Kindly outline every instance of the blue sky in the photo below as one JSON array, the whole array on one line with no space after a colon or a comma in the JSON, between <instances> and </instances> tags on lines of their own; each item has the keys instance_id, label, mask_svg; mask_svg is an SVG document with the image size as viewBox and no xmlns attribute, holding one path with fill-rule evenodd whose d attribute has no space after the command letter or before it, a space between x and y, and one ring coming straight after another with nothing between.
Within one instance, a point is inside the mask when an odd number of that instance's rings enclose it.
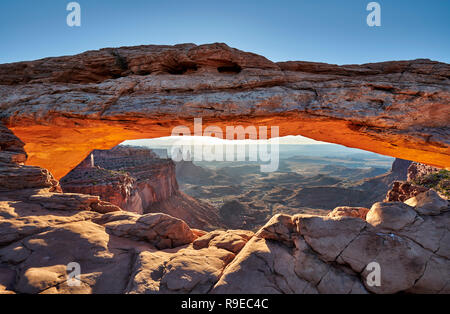
<instances>
[{"instance_id":1,"label":"blue sky","mask_svg":"<svg viewBox=\"0 0 450 314\"><path fill-rule=\"evenodd\" d=\"M66 24L66 6L70 0L1 0L0 5L0 63L30 60L51 56L68 55L99 48L147 44L172 44L190 42L198 44L216 42L224 42L231 46L263 55L274 61L303 60L341 64L375 62L379 61L424 58L450 63L450 0L390 0L378 1L381 5L381 27L368 27L366 23L368 0L230 0L224 1L204 0L78 0L82 9L82 27L69 28Z\"/></svg>"}]
</instances>

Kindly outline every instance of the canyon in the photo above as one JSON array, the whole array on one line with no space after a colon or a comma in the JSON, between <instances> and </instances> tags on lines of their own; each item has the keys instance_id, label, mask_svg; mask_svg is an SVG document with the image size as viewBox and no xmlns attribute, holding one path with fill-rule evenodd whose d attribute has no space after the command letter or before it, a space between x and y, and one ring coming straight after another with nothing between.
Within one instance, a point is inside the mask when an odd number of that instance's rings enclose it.
<instances>
[{"instance_id":1,"label":"canyon","mask_svg":"<svg viewBox=\"0 0 450 314\"><path fill-rule=\"evenodd\" d=\"M95 150L75 168L59 181L64 192L86 194L98 196L103 200L118 206L123 210L140 214L155 212L165 213L183 220L192 227L207 230L212 230L224 226L219 222L218 210L206 203L195 199L185 194L179 190L175 172L175 163L169 159L161 159L150 150L142 148L118 146L110 150Z\"/></svg>"},{"instance_id":2,"label":"canyon","mask_svg":"<svg viewBox=\"0 0 450 314\"><path fill-rule=\"evenodd\" d=\"M399 159L394 160L390 170L384 167L369 167L373 162L387 163L387 159L369 154L334 156L332 151L327 151L329 145L319 145L327 157L309 156L283 156L284 148L280 144L280 166L277 171L267 174L261 173L258 165L245 162L226 163L226 167L214 162L215 167L208 166L207 162L197 164L191 161L178 162L176 176L182 191L191 196L210 203L218 208L222 222L226 227L258 231L274 214L313 214L326 215L336 207L343 206L370 208L374 203L384 200L388 191L392 188L395 181L406 181L410 162ZM312 148L307 147L299 150L299 154Z\"/></svg>"},{"instance_id":3,"label":"canyon","mask_svg":"<svg viewBox=\"0 0 450 314\"><path fill-rule=\"evenodd\" d=\"M208 162L203 162L204 166L200 166L191 161L174 162L168 158L164 149L159 149L162 159L149 148L121 145L109 150L94 150L86 159L59 181L64 192L94 195L119 207L124 210L141 214L153 212L161 212L183 220L192 227L210 231L216 229L243 229L257 231L273 216L279 213L296 215L300 213L326 215L335 208L340 206L361 207L366 208L379 201L383 201L395 181L406 181L410 162L395 158L390 171L384 170L391 158L358 152L342 148L334 154L346 154L341 157L333 155L333 151L328 151L329 145L320 145L320 153L328 157L309 157L296 155L304 150L312 154L309 147L303 147L298 151L288 146L288 153L294 157L284 156L286 148L280 145L280 168L275 172L269 174L261 172L257 163L239 162L214 163L217 168L211 168ZM378 169L369 166L373 163L379 163ZM431 170L438 171L432 167L427 167Z\"/></svg>"},{"instance_id":4,"label":"canyon","mask_svg":"<svg viewBox=\"0 0 450 314\"><path fill-rule=\"evenodd\" d=\"M95 195L64 192L59 180L84 161L76 171L100 170L100 176L113 185L119 182L125 186L139 184L139 171L116 171L113 162L102 163L102 151L94 151L94 164L89 156L93 150L109 149L127 139L150 138L170 135L172 127L184 124L192 128L193 118L202 116L204 125L280 126L280 135L304 135L311 138L358 148L442 168L449 168L450 65L425 59L342 66L308 62L272 62L263 57L218 44L201 45L184 44L172 46L149 46L109 48L71 56L0 65L0 293L370 293L450 293L450 214L448 201L433 188L422 189L413 183L394 183L385 200L373 204L368 208L339 206L326 215L277 213L256 231L233 229L202 230L168 213L129 212ZM67 264L79 261L81 269L80 284L72 287L67 281ZM367 284L368 265L376 261L381 267L381 286ZM435 171L416 163L416 180ZM161 186L177 195L175 183L169 180ZM130 162L119 149L120 162ZM449 183L440 177L436 187ZM143 172L153 171L148 163Z\"/></svg>"}]
</instances>

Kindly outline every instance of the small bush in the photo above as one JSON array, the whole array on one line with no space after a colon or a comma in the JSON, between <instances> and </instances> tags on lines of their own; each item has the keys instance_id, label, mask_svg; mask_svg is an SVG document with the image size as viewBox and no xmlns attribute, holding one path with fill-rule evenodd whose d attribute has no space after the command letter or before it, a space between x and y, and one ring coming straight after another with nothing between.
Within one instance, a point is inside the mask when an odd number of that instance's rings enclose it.
<instances>
[{"instance_id":1,"label":"small bush","mask_svg":"<svg viewBox=\"0 0 450 314\"><path fill-rule=\"evenodd\" d=\"M429 174L419 178L412 183L417 185L422 186L433 189L441 193L447 197L450 197L450 171L446 170L441 170L438 172Z\"/></svg>"}]
</instances>

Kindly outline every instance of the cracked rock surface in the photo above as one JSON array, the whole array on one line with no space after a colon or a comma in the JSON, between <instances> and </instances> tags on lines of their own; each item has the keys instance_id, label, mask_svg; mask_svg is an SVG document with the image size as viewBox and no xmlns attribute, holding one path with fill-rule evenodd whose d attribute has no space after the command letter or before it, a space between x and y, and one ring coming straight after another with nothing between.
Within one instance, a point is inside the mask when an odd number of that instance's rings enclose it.
<instances>
[{"instance_id":1,"label":"cracked rock surface","mask_svg":"<svg viewBox=\"0 0 450 314\"><path fill-rule=\"evenodd\" d=\"M144 46L100 49L76 55L0 65L0 120L27 144L28 163L48 169L58 180L77 165L94 149L109 149L128 139L149 138L168 136L174 127L184 125L192 128L194 118L203 118L203 126L278 126L280 136L303 135L314 139L367 150L408 160L412 160L443 168L448 167L450 136L448 126L450 118L450 68L449 64L423 59L340 66L321 63L296 61L275 63L261 56L229 47L224 44L217 43L204 45L185 44L172 46Z\"/></svg>"}]
</instances>

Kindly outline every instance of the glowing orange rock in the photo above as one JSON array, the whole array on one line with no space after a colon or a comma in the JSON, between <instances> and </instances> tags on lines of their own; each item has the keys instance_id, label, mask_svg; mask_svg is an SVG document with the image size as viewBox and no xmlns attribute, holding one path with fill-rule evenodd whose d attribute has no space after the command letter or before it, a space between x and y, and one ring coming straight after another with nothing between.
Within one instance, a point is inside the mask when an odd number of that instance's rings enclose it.
<instances>
[{"instance_id":1,"label":"glowing orange rock","mask_svg":"<svg viewBox=\"0 0 450 314\"><path fill-rule=\"evenodd\" d=\"M0 65L0 120L24 142L29 158L27 163L47 168L59 179L85 158L91 150L111 148L125 140L169 136L173 127L180 125L192 126L194 118L203 118L203 126L214 125L224 128L228 125L279 126L280 136L301 135L318 140L335 143L441 167L450 167L450 131L448 126L450 119L450 65L423 59L417 60L341 66L308 62L294 62L274 63L261 56L231 48L223 44L201 45L186 44L173 46L138 46L87 52L79 55Z\"/></svg>"}]
</instances>

